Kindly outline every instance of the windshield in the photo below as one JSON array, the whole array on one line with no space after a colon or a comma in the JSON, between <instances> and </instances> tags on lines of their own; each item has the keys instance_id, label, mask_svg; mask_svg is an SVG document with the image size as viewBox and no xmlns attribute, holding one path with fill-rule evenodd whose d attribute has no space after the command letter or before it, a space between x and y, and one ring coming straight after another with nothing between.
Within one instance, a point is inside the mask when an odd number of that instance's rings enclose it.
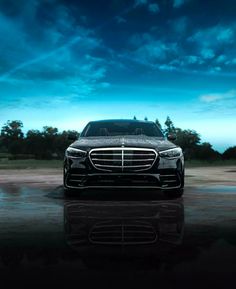
<instances>
[{"instance_id":1,"label":"windshield","mask_svg":"<svg viewBox=\"0 0 236 289\"><path fill-rule=\"evenodd\" d=\"M83 137L104 136L112 136L133 135L143 135L151 137L163 137L163 135L161 131L154 123L148 122L147 123L143 122L131 122L122 121L118 122L92 122L87 125L81 135Z\"/></svg>"}]
</instances>

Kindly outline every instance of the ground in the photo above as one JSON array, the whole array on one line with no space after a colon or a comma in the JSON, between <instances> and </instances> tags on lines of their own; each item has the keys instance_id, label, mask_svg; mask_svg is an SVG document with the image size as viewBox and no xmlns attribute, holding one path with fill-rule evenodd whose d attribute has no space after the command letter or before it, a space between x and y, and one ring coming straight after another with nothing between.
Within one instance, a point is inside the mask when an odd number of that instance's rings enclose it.
<instances>
[{"instance_id":1,"label":"ground","mask_svg":"<svg viewBox=\"0 0 236 289\"><path fill-rule=\"evenodd\" d=\"M225 288L229 282L234 279L236 271L236 166L219 167L199 167L186 169L186 186L183 198L177 199L168 199L160 193L149 191L87 191L79 197L64 198L62 186L62 169L29 169L0 171L0 260L1 276L6 284L10 284L12 274L16 275L19 283L34 282L29 276L40 278L39 282L53 285L60 284L69 285L79 280L79 284L86 283L87 287L97 285L116 288L141 288L146 287L157 288L165 285L165 288L194 288L205 287ZM119 217L120 219L129 217L146 218L153 214L158 219L159 214L175 212L175 208L183 209L184 221L172 216L172 220L177 223L174 228L169 222L164 229L173 230L178 226L184 229L176 242L175 246L169 246L167 251L158 246L148 248L149 255L144 254L143 247L137 246L135 253L129 256L134 246L128 245L122 248L117 257L114 245L109 253L109 258L105 258L103 252L98 256L101 246L95 246L88 256L86 250L80 251L74 249L79 247L78 240L74 240L73 246L68 241L67 233L74 229L73 225L67 215L67 208L72 204L75 209L75 219L81 217L86 226L95 217L100 219L106 215L106 220ZM75 227L77 238L82 231L79 227Z\"/></svg>"},{"instance_id":2,"label":"ground","mask_svg":"<svg viewBox=\"0 0 236 289\"><path fill-rule=\"evenodd\" d=\"M55 188L55 186L60 186L62 183L62 169L44 168L38 169L16 169L0 170L0 185L15 185L13 186L26 185L31 187L42 188ZM208 166L204 167L194 167L186 169L186 187L206 186L219 185L236 186L236 166L221 166L217 167Z\"/></svg>"}]
</instances>

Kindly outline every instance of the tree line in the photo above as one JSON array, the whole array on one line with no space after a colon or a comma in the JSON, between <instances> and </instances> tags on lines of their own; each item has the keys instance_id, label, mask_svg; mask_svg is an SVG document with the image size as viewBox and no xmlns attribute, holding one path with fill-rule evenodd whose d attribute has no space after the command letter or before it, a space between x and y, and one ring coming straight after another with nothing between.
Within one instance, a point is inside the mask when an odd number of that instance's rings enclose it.
<instances>
[{"instance_id":1,"label":"tree line","mask_svg":"<svg viewBox=\"0 0 236 289\"><path fill-rule=\"evenodd\" d=\"M10 159L24 159L28 158L43 159L62 159L64 155L65 149L69 146L71 142L68 138L69 135L73 134L79 137L79 132L72 130L66 130L59 132L57 128L49 126L44 126L42 130L28 130L24 135L23 130L23 123L18 120L9 121L1 127L0 142L0 157L6 156ZM207 142L201 143L200 135L194 130L177 128L168 115L162 127L158 119L155 120L156 123L167 137L170 134L175 134L177 138L174 142L182 148L185 154L185 159L190 160L194 159L205 160L236 159L236 146L226 149L222 154L212 148L211 144ZM148 120L146 116L144 120Z\"/></svg>"},{"instance_id":2,"label":"tree line","mask_svg":"<svg viewBox=\"0 0 236 289\"><path fill-rule=\"evenodd\" d=\"M42 130L28 130L26 134L23 133L23 123L17 119L13 121L9 121L2 127L0 137L0 152L4 155L8 156L9 159L24 159L28 158L43 159L62 159L64 155L65 149L69 146L71 142L68 138L69 134L73 134L79 137L79 133L76 131L70 130L59 132L57 128L49 126L44 126Z\"/></svg>"}]
</instances>

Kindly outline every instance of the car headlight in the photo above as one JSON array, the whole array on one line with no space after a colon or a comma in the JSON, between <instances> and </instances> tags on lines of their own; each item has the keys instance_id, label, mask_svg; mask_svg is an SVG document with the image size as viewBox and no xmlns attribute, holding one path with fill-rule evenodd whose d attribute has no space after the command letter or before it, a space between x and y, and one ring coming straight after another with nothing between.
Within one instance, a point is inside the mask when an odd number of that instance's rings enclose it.
<instances>
[{"instance_id":1,"label":"car headlight","mask_svg":"<svg viewBox=\"0 0 236 289\"><path fill-rule=\"evenodd\" d=\"M182 149L180 148L172 148L174 149L170 149L163 151L159 152L159 155L164 158L168 158L172 159L173 158L177 158L182 156Z\"/></svg>"},{"instance_id":2,"label":"car headlight","mask_svg":"<svg viewBox=\"0 0 236 289\"><path fill-rule=\"evenodd\" d=\"M70 147L66 150L66 156L68 157L77 158L81 158L86 157L87 153L87 152L76 148Z\"/></svg>"}]
</instances>

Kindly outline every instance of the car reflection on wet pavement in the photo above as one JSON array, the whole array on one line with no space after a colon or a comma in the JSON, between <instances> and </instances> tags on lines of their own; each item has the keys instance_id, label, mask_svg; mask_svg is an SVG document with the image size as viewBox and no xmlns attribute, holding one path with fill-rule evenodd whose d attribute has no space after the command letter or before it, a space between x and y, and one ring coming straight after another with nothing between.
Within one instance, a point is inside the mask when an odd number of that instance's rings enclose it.
<instances>
[{"instance_id":1,"label":"car reflection on wet pavement","mask_svg":"<svg viewBox=\"0 0 236 289\"><path fill-rule=\"evenodd\" d=\"M81 256L97 256L101 257L119 254L126 256L130 255L139 257L147 255L151 257L162 254L168 249L172 249L174 246L182 243L184 228L184 208L181 200L175 201L159 201L127 202L93 202L93 203L81 201L70 201L65 203L64 215L65 225L65 235L67 243L70 247L80 252Z\"/></svg>"},{"instance_id":2,"label":"car reflection on wet pavement","mask_svg":"<svg viewBox=\"0 0 236 289\"><path fill-rule=\"evenodd\" d=\"M236 271L236 191L234 187L186 188L184 199L168 199L162 195L151 191L87 191L78 198L74 197L64 198L62 187L41 189L11 185L1 186L0 197L0 256L1 278L8 284L15 280L8 277L16 274L18 282L33 284L35 279L40 276L39 285L46 285L67 285L75 282L84 283L86 287L98 285L116 288L129 288L166 286L164 288L196 288L200 286L212 284L217 288L223 288L226 282L233 278Z\"/></svg>"}]
</instances>

